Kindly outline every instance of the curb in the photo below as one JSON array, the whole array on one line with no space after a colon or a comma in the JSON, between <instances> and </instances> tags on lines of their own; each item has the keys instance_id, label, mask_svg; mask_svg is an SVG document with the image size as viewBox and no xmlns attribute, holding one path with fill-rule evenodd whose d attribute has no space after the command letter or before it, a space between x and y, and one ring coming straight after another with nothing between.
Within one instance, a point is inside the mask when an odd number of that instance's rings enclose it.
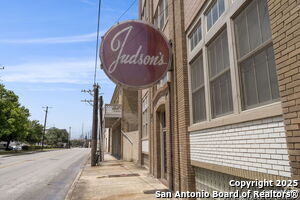
<instances>
[{"instance_id":1,"label":"curb","mask_svg":"<svg viewBox=\"0 0 300 200\"><path fill-rule=\"evenodd\" d=\"M65 200L71 200L72 198L73 192L75 189L78 181L81 176L82 173L86 165L90 159L90 155L84 163L83 166L80 170L73 182L69 189L65 198Z\"/></svg>"}]
</instances>

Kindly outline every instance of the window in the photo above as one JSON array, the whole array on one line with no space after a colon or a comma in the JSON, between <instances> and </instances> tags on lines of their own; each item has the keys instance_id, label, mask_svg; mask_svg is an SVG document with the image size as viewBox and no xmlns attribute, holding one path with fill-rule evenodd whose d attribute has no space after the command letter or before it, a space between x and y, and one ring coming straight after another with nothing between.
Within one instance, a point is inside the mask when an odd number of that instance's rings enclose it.
<instances>
[{"instance_id":1,"label":"window","mask_svg":"<svg viewBox=\"0 0 300 200\"><path fill-rule=\"evenodd\" d=\"M147 1L145 1L144 4L142 12L142 20L147 21L148 21L148 10L146 9L148 9L147 5Z\"/></svg>"},{"instance_id":2,"label":"window","mask_svg":"<svg viewBox=\"0 0 300 200\"><path fill-rule=\"evenodd\" d=\"M162 30L165 24L168 17L168 7L167 0L160 0L158 6L158 10L155 15L154 18L154 24L161 30Z\"/></svg>"},{"instance_id":3,"label":"window","mask_svg":"<svg viewBox=\"0 0 300 200\"><path fill-rule=\"evenodd\" d=\"M149 119L149 115L148 111L149 101L148 96L144 96L146 97L142 100L142 138L147 137L148 135L148 129Z\"/></svg>"},{"instance_id":4,"label":"window","mask_svg":"<svg viewBox=\"0 0 300 200\"><path fill-rule=\"evenodd\" d=\"M168 73L166 73L166 75L159 81L157 85L157 89L163 87L168 81Z\"/></svg>"},{"instance_id":5,"label":"window","mask_svg":"<svg viewBox=\"0 0 300 200\"><path fill-rule=\"evenodd\" d=\"M211 7L208 12L206 16L207 20L207 30L208 30L215 24L218 19L222 14L225 10L225 0L216 0Z\"/></svg>"},{"instance_id":6,"label":"window","mask_svg":"<svg viewBox=\"0 0 300 200\"><path fill-rule=\"evenodd\" d=\"M204 121L206 118L205 97L204 78L203 63L203 59L202 55L199 55L190 65L191 84L192 100L192 105L193 123L198 123L196 122Z\"/></svg>"},{"instance_id":7,"label":"window","mask_svg":"<svg viewBox=\"0 0 300 200\"><path fill-rule=\"evenodd\" d=\"M212 117L215 118L215 117L229 113L233 111L232 93L231 86L231 80L229 62L228 42L227 37L227 33L225 29L208 47L208 61L209 71L210 89L211 97Z\"/></svg>"},{"instance_id":8,"label":"window","mask_svg":"<svg viewBox=\"0 0 300 200\"><path fill-rule=\"evenodd\" d=\"M194 49L197 44L201 41L202 37L202 33L201 24L198 24L197 26L191 34L189 38L191 51Z\"/></svg>"},{"instance_id":9,"label":"window","mask_svg":"<svg viewBox=\"0 0 300 200\"><path fill-rule=\"evenodd\" d=\"M155 15L153 18L155 27L159 28L158 23L158 18L157 11Z\"/></svg>"},{"instance_id":10,"label":"window","mask_svg":"<svg viewBox=\"0 0 300 200\"><path fill-rule=\"evenodd\" d=\"M271 34L268 10L267 1L265 0L253 0L234 20L236 37L238 62L240 75L240 79L242 94L243 109L246 109L278 100L279 98L279 93L274 57L273 48L271 40Z\"/></svg>"}]
</instances>

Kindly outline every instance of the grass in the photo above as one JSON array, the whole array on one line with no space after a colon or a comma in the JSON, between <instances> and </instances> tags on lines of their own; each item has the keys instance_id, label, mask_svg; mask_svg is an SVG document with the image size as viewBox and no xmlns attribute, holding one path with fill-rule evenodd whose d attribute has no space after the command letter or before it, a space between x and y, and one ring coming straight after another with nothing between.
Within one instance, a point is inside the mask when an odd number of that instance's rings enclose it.
<instances>
[{"instance_id":1,"label":"grass","mask_svg":"<svg viewBox=\"0 0 300 200\"><path fill-rule=\"evenodd\" d=\"M40 149L36 149L34 150L18 150L4 151L0 151L0 155L5 155L14 154L23 153L30 152L43 151ZM63 148L44 148L44 150L49 151L54 150L58 150Z\"/></svg>"}]
</instances>

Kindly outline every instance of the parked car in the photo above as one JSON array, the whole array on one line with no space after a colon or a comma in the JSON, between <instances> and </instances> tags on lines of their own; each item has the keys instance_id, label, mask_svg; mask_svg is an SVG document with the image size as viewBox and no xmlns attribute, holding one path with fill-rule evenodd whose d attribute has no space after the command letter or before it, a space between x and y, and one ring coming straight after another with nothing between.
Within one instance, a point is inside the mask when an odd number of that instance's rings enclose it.
<instances>
[{"instance_id":1,"label":"parked car","mask_svg":"<svg viewBox=\"0 0 300 200\"><path fill-rule=\"evenodd\" d=\"M22 150L22 147L20 146L12 146L13 150Z\"/></svg>"},{"instance_id":2,"label":"parked car","mask_svg":"<svg viewBox=\"0 0 300 200\"><path fill-rule=\"evenodd\" d=\"M10 146L7 148L9 151L14 150L13 147Z\"/></svg>"}]
</instances>

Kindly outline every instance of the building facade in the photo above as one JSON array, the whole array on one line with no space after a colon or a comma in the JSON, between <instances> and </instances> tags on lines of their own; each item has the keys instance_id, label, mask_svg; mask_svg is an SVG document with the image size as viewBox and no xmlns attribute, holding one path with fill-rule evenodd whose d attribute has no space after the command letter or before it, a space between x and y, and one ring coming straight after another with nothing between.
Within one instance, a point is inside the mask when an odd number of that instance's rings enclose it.
<instances>
[{"instance_id":1,"label":"building facade","mask_svg":"<svg viewBox=\"0 0 300 200\"><path fill-rule=\"evenodd\" d=\"M192 166L190 165L189 150L189 136L187 128L189 121L188 99L186 97L188 93L188 84L187 80L188 76L182 76L181 74L187 74L187 69L183 67L186 55L186 48L184 26L183 5L181 1L173 1L161 0L159 1L140 1L140 15L141 19L146 21L157 27L167 38L172 46L173 56L172 64L166 76L157 84L151 88L139 92L139 114L140 124L139 128L140 136L140 146L139 163L149 168L149 172L155 177L159 179L172 190L185 190L194 191L194 176Z\"/></svg>"},{"instance_id":2,"label":"building facade","mask_svg":"<svg viewBox=\"0 0 300 200\"><path fill-rule=\"evenodd\" d=\"M173 53L173 62L165 78L151 88L139 91L138 96L138 163L148 168L150 173L159 179L172 190L189 191L231 191L229 180L258 180L300 179L300 67L300 1L294 0L275 1L269 0L139 0L139 15L141 19L154 25L169 39Z\"/></svg>"},{"instance_id":3,"label":"building facade","mask_svg":"<svg viewBox=\"0 0 300 200\"><path fill-rule=\"evenodd\" d=\"M138 92L122 88L116 85L110 104L104 104L104 128L106 128L105 133L105 141L106 151L118 159L137 162L138 158L138 104Z\"/></svg>"}]
</instances>

